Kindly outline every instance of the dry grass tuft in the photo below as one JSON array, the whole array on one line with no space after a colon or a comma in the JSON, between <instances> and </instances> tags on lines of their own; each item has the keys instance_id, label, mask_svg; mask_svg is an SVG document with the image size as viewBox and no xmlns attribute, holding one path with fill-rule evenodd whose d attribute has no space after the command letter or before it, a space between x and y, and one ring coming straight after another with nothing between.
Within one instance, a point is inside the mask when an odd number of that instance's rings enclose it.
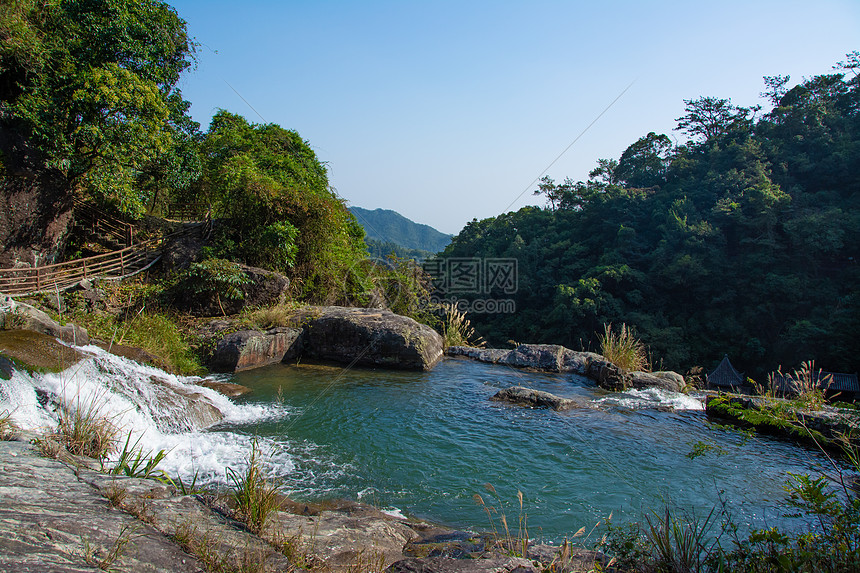
<instances>
[{"instance_id":1,"label":"dry grass tuft","mask_svg":"<svg viewBox=\"0 0 860 573\"><path fill-rule=\"evenodd\" d=\"M475 330L471 325L464 312L459 311L454 305L443 305L444 313L441 325L442 329L443 345L445 349L454 346L467 346L481 348L486 345L486 341L481 337L477 335Z\"/></svg>"},{"instance_id":2,"label":"dry grass tuft","mask_svg":"<svg viewBox=\"0 0 860 573\"><path fill-rule=\"evenodd\" d=\"M79 396L71 400L63 400L58 410L58 424L56 437L71 454L85 456L97 459L103 459L116 449L116 440L119 430L108 417L102 413L103 403L99 403L98 398L94 398L88 402L83 402Z\"/></svg>"},{"instance_id":3,"label":"dry grass tuft","mask_svg":"<svg viewBox=\"0 0 860 573\"><path fill-rule=\"evenodd\" d=\"M16 436L18 431L17 427L11 419L11 413L5 409L3 412L0 412L0 440L5 441L13 440Z\"/></svg>"},{"instance_id":4,"label":"dry grass tuft","mask_svg":"<svg viewBox=\"0 0 860 573\"><path fill-rule=\"evenodd\" d=\"M613 332L611 323L604 325L604 333L598 336L601 349L600 353L609 361L619 367L629 371L650 371L650 365L645 345L636 338L631 328L622 323L619 333Z\"/></svg>"}]
</instances>

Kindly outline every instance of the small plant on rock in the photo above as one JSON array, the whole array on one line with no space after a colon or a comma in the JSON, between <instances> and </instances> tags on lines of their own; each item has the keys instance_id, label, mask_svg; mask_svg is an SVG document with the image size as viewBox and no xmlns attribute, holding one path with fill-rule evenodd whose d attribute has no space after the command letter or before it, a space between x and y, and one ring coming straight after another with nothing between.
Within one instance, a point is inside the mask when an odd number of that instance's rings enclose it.
<instances>
[{"instance_id":1,"label":"small plant on rock","mask_svg":"<svg viewBox=\"0 0 860 573\"><path fill-rule=\"evenodd\" d=\"M646 347L634 334L632 328L622 323L620 330L616 333L612 329L612 323L604 324L604 333L598 336L601 349L600 353L609 361L619 367L629 371L649 371L650 367Z\"/></svg>"},{"instance_id":2,"label":"small plant on rock","mask_svg":"<svg viewBox=\"0 0 860 573\"><path fill-rule=\"evenodd\" d=\"M486 343L484 339L476 334L475 330L471 325L464 312L459 311L454 305L443 305L444 312L441 325L443 341L443 347L448 348L454 346L469 346L479 348L483 347Z\"/></svg>"},{"instance_id":3,"label":"small plant on rock","mask_svg":"<svg viewBox=\"0 0 860 573\"><path fill-rule=\"evenodd\" d=\"M235 512L235 517L247 525L252 532L259 533L264 529L273 513L281 509L280 484L265 477L261 465L259 448L255 438L252 446L251 453L246 470L241 472L228 468L227 473L233 489L231 496L236 505Z\"/></svg>"},{"instance_id":4,"label":"small plant on rock","mask_svg":"<svg viewBox=\"0 0 860 573\"><path fill-rule=\"evenodd\" d=\"M96 397L87 402L83 401L79 396L71 400L64 399L58 409L58 415L57 438L71 454L87 456L96 459L103 459L116 449L116 438L118 430L108 417L102 413L102 406Z\"/></svg>"}]
</instances>

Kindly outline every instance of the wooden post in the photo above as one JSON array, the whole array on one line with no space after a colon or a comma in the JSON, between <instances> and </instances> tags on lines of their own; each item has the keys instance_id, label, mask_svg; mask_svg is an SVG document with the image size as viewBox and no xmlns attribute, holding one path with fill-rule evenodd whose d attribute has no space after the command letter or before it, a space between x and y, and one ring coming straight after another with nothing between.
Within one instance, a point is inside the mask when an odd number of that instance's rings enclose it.
<instances>
[{"instance_id":1,"label":"wooden post","mask_svg":"<svg viewBox=\"0 0 860 573\"><path fill-rule=\"evenodd\" d=\"M40 288L40 271L39 267L36 267L36 289L39 290Z\"/></svg>"},{"instance_id":2,"label":"wooden post","mask_svg":"<svg viewBox=\"0 0 860 573\"><path fill-rule=\"evenodd\" d=\"M124 256L123 252L121 250L120 253L121 272L121 276L125 276Z\"/></svg>"},{"instance_id":3,"label":"wooden post","mask_svg":"<svg viewBox=\"0 0 860 573\"><path fill-rule=\"evenodd\" d=\"M84 259L83 261L82 259L84 276L85 279L89 277L87 277L87 272L86 259Z\"/></svg>"}]
</instances>

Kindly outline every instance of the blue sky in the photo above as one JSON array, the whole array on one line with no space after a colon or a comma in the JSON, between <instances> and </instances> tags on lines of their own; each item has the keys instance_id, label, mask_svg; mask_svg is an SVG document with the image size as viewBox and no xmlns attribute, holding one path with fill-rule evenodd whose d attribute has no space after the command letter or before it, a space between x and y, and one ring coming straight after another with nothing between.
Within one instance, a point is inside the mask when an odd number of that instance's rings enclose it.
<instances>
[{"instance_id":1,"label":"blue sky","mask_svg":"<svg viewBox=\"0 0 860 573\"><path fill-rule=\"evenodd\" d=\"M216 0L172 0L174 6L199 44L198 67L182 76L181 87L204 130L218 107L243 115L253 122L274 122L300 133L328 165L331 183L350 204L367 208L387 208L448 233L457 233L467 221L541 202L532 193L535 179L627 86L631 87L546 173L556 179L585 179L598 158L618 158L627 146L651 130L681 137L673 128L684 107L683 100L707 95L729 98L740 106L761 103L762 75L791 74L793 85L804 77L826 72L848 52L860 48L860 4L857 0L680 2L604 1L377 1L350 2L330 0L235 3Z\"/></svg>"}]
</instances>

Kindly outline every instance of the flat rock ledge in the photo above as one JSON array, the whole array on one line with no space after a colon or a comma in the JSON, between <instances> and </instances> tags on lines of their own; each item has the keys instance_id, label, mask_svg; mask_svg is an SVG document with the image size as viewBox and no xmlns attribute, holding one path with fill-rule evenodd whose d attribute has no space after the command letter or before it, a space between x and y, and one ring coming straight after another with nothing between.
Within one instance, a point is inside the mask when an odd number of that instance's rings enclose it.
<instances>
[{"instance_id":1,"label":"flat rock ledge","mask_svg":"<svg viewBox=\"0 0 860 573\"><path fill-rule=\"evenodd\" d=\"M584 407L584 405L575 400L560 397L548 392L531 389L518 386L514 386L502 390L490 398L493 401L501 401L533 408L548 408L557 411L561 411L579 407Z\"/></svg>"},{"instance_id":2,"label":"flat rock ledge","mask_svg":"<svg viewBox=\"0 0 860 573\"><path fill-rule=\"evenodd\" d=\"M521 344L514 349L485 349L460 346L449 347L445 352L451 356L461 356L484 362L540 371L567 373L572 373L589 378L602 388L614 391L629 389L657 388L674 392L680 392L684 386L683 376L672 371L650 372L627 371L613 364L602 355L590 352L575 351L559 345Z\"/></svg>"},{"instance_id":3,"label":"flat rock ledge","mask_svg":"<svg viewBox=\"0 0 860 573\"><path fill-rule=\"evenodd\" d=\"M418 521L393 518L372 507L352 502L342 502L314 508L295 502L285 502L290 511L279 511L259 536L254 534L232 519L224 498L205 495L183 495L172 486L153 480L106 475L88 468L94 461L62 453L58 459L41 457L27 440L36 435L24 434L11 441L0 441L0 571L74 573L114 570L134 573L222 571L229 570L291 571L311 563L333 573L360 570L399 572L468 572L519 573L544 571L559 555L560 547L539 544L528 548L527 559L511 557L493 548L488 539L472 533L445 529ZM604 559L601 554L578 549L563 571L588 571Z\"/></svg>"},{"instance_id":4,"label":"flat rock ledge","mask_svg":"<svg viewBox=\"0 0 860 573\"><path fill-rule=\"evenodd\" d=\"M431 370L443 357L441 336L428 326L386 310L329 306L325 307L304 307L295 311L289 319L290 326L273 328L266 331L246 330L231 333L231 322L223 320L213 322L212 329L229 331L220 339L209 363L211 369L221 372L230 372L307 358L361 366L414 370Z\"/></svg>"}]
</instances>

